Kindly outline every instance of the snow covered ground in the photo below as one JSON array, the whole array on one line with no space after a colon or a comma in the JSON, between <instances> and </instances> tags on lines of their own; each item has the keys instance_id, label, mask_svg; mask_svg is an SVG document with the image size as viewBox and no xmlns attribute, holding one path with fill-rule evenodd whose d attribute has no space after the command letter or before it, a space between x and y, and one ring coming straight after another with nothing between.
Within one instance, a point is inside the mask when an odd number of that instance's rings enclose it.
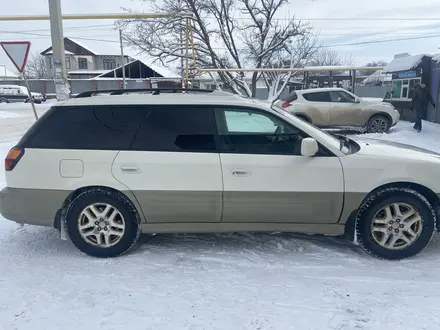
<instances>
[{"instance_id":1,"label":"snow covered ground","mask_svg":"<svg viewBox=\"0 0 440 330\"><path fill-rule=\"evenodd\" d=\"M71 329L189 329L193 330L210 329L262 329L440 329L440 239L436 238L426 251L413 259L397 262L375 260L354 247L338 239L328 239L287 234L158 235L145 243L138 251L117 259L101 260L88 257L78 252L70 242L59 240L57 230L30 226L22 227L0 218L0 330ZM31 108L26 105L0 105L0 154L5 155L33 121ZM440 152L440 125L425 123L425 130L419 134L413 131L410 123L400 122L389 134L377 135L373 137L408 143ZM48 105L40 105L38 109L40 115ZM4 174L0 173L0 184L4 185Z\"/></svg>"}]
</instances>

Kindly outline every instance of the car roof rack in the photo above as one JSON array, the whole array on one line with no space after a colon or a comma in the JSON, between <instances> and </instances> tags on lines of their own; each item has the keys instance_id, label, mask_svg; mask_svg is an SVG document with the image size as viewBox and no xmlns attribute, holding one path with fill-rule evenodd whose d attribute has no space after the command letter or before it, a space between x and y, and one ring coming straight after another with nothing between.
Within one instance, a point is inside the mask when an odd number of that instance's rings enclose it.
<instances>
[{"instance_id":1,"label":"car roof rack","mask_svg":"<svg viewBox=\"0 0 440 330\"><path fill-rule=\"evenodd\" d=\"M176 88L146 88L144 89L122 89L102 90L88 91L79 93L75 98L84 98L93 96L95 94L101 94L120 95L128 93L150 92L154 95L158 95L162 93L192 92L201 93L211 93L215 91L211 89L198 89Z\"/></svg>"}]
</instances>

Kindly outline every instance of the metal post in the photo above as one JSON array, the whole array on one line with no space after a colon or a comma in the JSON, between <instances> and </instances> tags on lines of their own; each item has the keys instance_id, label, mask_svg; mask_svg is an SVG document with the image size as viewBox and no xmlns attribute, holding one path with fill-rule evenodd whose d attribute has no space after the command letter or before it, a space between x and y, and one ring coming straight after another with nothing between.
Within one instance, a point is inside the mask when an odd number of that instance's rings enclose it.
<instances>
[{"instance_id":1,"label":"metal post","mask_svg":"<svg viewBox=\"0 0 440 330\"><path fill-rule=\"evenodd\" d=\"M126 83L125 66L125 59L123 45L122 31L121 29L119 30L120 40L121 55L122 61L122 67L123 85L122 89L126 89Z\"/></svg>"},{"instance_id":2,"label":"metal post","mask_svg":"<svg viewBox=\"0 0 440 330\"><path fill-rule=\"evenodd\" d=\"M70 94L70 90L67 78L65 59L64 39L63 34L63 28L61 10L61 0L48 0L49 5L50 21L52 45L55 72L54 76L57 99L59 101L67 100Z\"/></svg>"},{"instance_id":3,"label":"metal post","mask_svg":"<svg viewBox=\"0 0 440 330\"><path fill-rule=\"evenodd\" d=\"M185 88L188 88L189 74L189 35L188 31L189 25L189 20L190 19L186 18L186 65L185 84Z\"/></svg>"},{"instance_id":4,"label":"metal post","mask_svg":"<svg viewBox=\"0 0 440 330\"><path fill-rule=\"evenodd\" d=\"M25 83L28 93L29 100L32 106L34 114L36 120L38 120L38 117L35 106L30 89L27 77L24 71L22 74L22 75L24 79Z\"/></svg>"},{"instance_id":5,"label":"metal post","mask_svg":"<svg viewBox=\"0 0 440 330\"><path fill-rule=\"evenodd\" d=\"M351 92L354 93L355 93L355 88L356 74L356 70L352 70L352 87Z\"/></svg>"}]
</instances>

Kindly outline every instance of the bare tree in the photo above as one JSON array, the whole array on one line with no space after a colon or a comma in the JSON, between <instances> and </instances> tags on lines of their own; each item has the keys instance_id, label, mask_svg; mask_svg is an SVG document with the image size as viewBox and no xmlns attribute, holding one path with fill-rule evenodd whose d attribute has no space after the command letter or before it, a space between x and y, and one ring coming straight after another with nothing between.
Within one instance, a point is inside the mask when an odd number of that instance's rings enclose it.
<instances>
[{"instance_id":1,"label":"bare tree","mask_svg":"<svg viewBox=\"0 0 440 330\"><path fill-rule=\"evenodd\" d=\"M277 68L287 68L291 69L296 68L302 68L308 65L317 50L316 44L317 40L313 35L305 36L296 40L295 44L289 43L284 50L280 52L277 62L266 65L266 67ZM271 101L276 100L288 85L291 79L297 76L298 72L294 71L287 72L265 72L262 74L267 86L269 92L268 95L268 100Z\"/></svg>"},{"instance_id":2,"label":"bare tree","mask_svg":"<svg viewBox=\"0 0 440 330\"><path fill-rule=\"evenodd\" d=\"M273 62L273 58L286 49L288 41L295 41L309 35L312 28L310 25L297 20L293 16L289 21L278 20L274 17L288 5L288 0L165 0L158 2L153 2L154 11L170 13L189 12L194 13L191 22L192 27L193 47L196 54L195 59L191 59L191 65L195 64L200 67L221 68L243 68L247 67L262 68ZM185 30L185 22L180 18L170 18L166 19L148 21L142 20L127 20L119 22L119 26L123 28L129 42L163 63L179 63L185 55L185 46L182 42L182 34ZM229 86L237 92L249 96L255 96L257 80L262 75L256 72L252 74L250 87L240 75L229 72L219 72L218 76L225 85Z\"/></svg>"},{"instance_id":3,"label":"bare tree","mask_svg":"<svg viewBox=\"0 0 440 330\"><path fill-rule=\"evenodd\" d=\"M351 54L347 54L344 56L328 47L321 47L315 52L310 64L312 66L319 66L317 67L324 66L328 67L341 66L354 66L354 59ZM310 72L309 75L319 75L324 73L328 75L328 71L316 72ZM341 74L343 71L333 71L333 74Z\"/></svg>"},{"instance_id":4,"label":"bare tree","mask_svg":"<svg viewBox=\"0 0 440 330\"><path fill-rule=\"evenodd\" d=\"M386 61L380 60L378 61L373 61L366 64L365 67L373 67L371 68L380 67L384 67L388 64ZM369 76L376 72L374 71L376 70L362 70L358 71L358 74L364 76Z\"/></svg>"},{"instance_id":5,"label":"bare tree","mask_svg":"<svg viewBox=\"0 0 440 330\"><path fill-rule=\"evenodd\" d=\"M25 71L28 78L35 79L48 79L50 78L49 73L46 66L46 62L44 56L43 56L38 53L31 54L27 62Z\"/></svg>"}]
</instances>

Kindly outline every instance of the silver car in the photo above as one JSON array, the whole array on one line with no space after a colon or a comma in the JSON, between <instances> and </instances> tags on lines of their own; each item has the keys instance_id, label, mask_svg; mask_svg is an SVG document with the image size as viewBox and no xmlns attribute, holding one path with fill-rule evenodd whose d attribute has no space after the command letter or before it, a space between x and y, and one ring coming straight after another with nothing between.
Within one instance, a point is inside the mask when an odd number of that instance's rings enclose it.
<instances>
[{"instance_id":1,"label":"silver car","mask_svg":"<svg viewBox=\"0 0 440 330\"><path fill-rule=\"evenodd\" d=\"M399 121L400 117L399 113L391 104L379 101L362 99L342 88L319 88L294 91L286 97L275 102L275 105L283 108L289 112L319 127L361 127L366 129L370 133L382 133L386 132Z\"/></svg>"}]
</instances>

